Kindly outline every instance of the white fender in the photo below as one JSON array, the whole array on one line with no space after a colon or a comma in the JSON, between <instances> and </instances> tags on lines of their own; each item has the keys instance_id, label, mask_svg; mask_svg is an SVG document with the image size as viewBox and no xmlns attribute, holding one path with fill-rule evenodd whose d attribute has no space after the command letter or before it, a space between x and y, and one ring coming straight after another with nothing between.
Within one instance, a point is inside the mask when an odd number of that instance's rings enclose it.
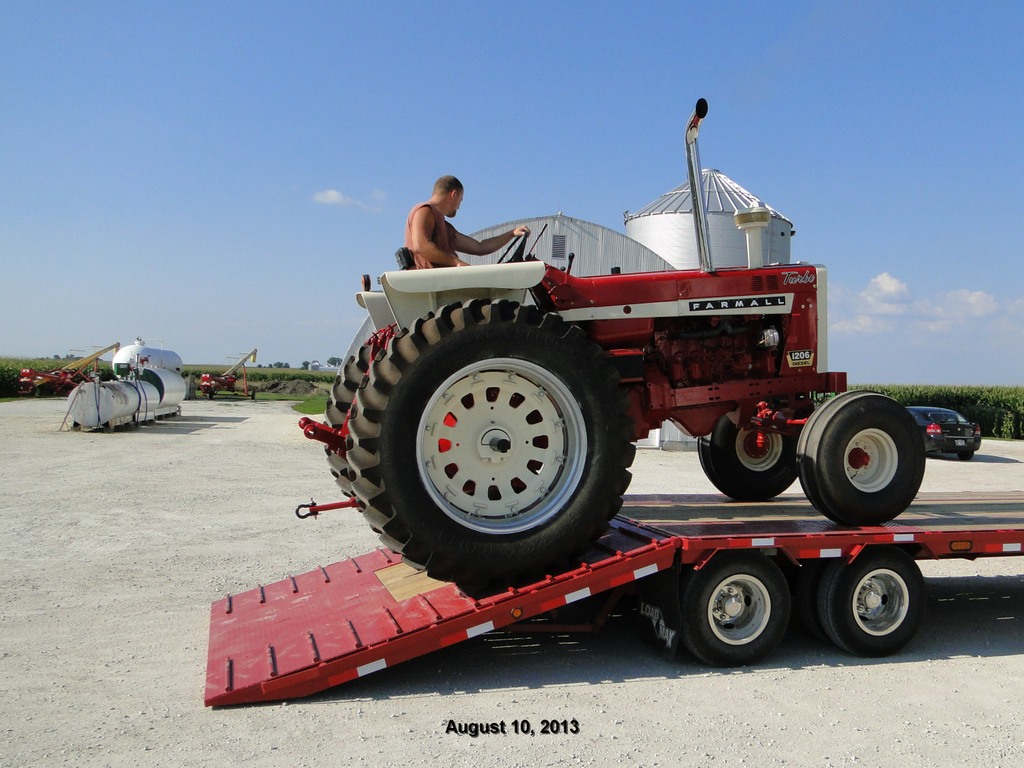
<instances>
[{"instance_id":1,"label":"white fender","mask_svg":"<svg viewBox=\"0 0 1024 768\"><path fill-rule=\"evenodd\" d=\"M356 295L357 303L366 308L377 329L396 322L399 328L409 327L419 318L443 306L475 299L524 301L528 289L540 283L547 268L542 261L477 265L465 267L387 272L379 279L384 292L363 292Z\"/></svg>"}]
</instances>

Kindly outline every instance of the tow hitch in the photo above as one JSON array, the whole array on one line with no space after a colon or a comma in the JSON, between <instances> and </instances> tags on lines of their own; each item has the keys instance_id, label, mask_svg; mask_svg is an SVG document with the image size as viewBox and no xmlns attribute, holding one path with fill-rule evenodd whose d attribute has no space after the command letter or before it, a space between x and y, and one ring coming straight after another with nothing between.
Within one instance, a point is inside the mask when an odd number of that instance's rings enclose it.
<instances>
[{"instance_id":1,"label":"tow hitch","mask_svg":"<svg viewBox=\"0 0 1024 768\"><path fill-rule=\"evenodd\" d=\"M358 507L358 499L352 498L344 501L318 505L312 498L309 504L301 504L296 507L295 512L296 516L300 519L305 519L311 517L317 517L320 512L346 508L354 508ZM305 512L300 512L304 509L309 510Z\"/></svg>"},{"instance_id":2,"label":"tow hitch","mask_svg":"<svg viewBox=\"0 0 1024 768\"><path fill-rule=\"evenodd\" d=\"M347 432L347 424L339 429L333 428L308 417L304 417L298 423L304 434L308 439L316 440L324 443L329 450L344 457L346 448Z\"/></svg>"}]
</instances>

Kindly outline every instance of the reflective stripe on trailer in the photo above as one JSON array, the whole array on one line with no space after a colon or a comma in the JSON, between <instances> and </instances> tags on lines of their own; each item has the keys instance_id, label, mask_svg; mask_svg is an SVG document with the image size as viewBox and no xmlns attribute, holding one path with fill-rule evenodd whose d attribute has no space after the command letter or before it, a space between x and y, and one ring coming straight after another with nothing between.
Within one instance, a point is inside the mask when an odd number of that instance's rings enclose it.
<instances>
[{"instance_id":1,"label":"reflective stripe on trailer","mask_svg":"<svg viewBox=\"0 0 1024 768\"><path fill-rule=\"evenodd\" d=\"M565 603L568 604L584 599L591 596L591 592L589 588L585 588L580 590L570 593L565 596Z\"/></svg>"},{"instance_id":2,"label":"reflective stripe on trailer","mask_svg":"<svg viewBox=\"0 0 1024 768\"><path fill-rule=\"evenodd\" d=\"M470 639L494 630L494 624L491 620L484 623L471 627L465 631L465 639Z\"/></svg>"},{"instance_id":3,"label":"reflective stripe on trailer","mask_svg":"<svg viewBox=\"0 0 1024 768\"><path fill-rule=\"evenodd\" d=\"M638 580L650 575L657 573L659 569L657 564L652 564L633 571L633 579Z\"/></svg>"},{"instance_id":4,"label":"reflective stripe on trailer","mask_svg":"<svg viewBox=\"0 0 1024 768\"><path fill-rule=\"evenodd\" d=\"M387 666L386 660L382 658L376 661L365 664L356 668L356 673L358 677L361 677L386 668Z\"/></svg>"}]
</instances>

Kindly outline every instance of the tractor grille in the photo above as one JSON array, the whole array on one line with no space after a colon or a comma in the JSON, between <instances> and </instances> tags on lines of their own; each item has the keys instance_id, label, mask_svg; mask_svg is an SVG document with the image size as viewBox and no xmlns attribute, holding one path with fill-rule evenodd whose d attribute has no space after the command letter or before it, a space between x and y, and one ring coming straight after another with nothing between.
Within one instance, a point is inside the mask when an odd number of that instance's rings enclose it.
<instances>
[{"instance_id":1,"label":"tractor grille","mask_svg":"<svg viewBox=\"0 0 1024 768\"><path fill-rule=\"evenodd\" d=\"M777 291L779 288L779 279L777 275L772 274L767 276L759 275L752 276L751 281L751 292L756 293L766 291Z\"/></svg>"}]
</instances>

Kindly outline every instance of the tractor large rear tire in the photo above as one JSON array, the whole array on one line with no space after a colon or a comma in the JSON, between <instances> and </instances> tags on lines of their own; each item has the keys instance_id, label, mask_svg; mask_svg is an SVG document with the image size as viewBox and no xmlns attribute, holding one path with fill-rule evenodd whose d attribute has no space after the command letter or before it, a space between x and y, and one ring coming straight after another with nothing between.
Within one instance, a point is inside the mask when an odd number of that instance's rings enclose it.
<instances>
[{"instance_id":1,"label":"tractor large rear tire","mask_svg":"<svg viewBox=\"0 0 1024 768\"><path fill-rule=\"evenodd\" d=\"M356 392L365 379L371 360L371 346L363 345L357 354L348 358L339 369L326 405L325 420L328 425L335 428L341 428L345 423ZM345 455L339 454L325 447L325 451L334 477L339 487L346 496L353 496L352 485L355 475Z\"/></svg>"},{"instance_id":2,"label":"tractor large rear tire","mask_svg":"<svg viewBox=\"0 0 1024 768\"><path fill-rule=\"evenodd\" d=\"M602 532L621 505L635 451L625 395L616 372L579 328L531 307L505 301L474 301L463 306L451 305L420 320L394 337L385 354L371 364L366 385L358 390L348 424L353 444L347 459L357 475L352 487L371 526L380 531L383 542L435 577L478 587L496 582L511 583L544 575L544 570L582 552Z\"/></svg>"}]
</instances>

